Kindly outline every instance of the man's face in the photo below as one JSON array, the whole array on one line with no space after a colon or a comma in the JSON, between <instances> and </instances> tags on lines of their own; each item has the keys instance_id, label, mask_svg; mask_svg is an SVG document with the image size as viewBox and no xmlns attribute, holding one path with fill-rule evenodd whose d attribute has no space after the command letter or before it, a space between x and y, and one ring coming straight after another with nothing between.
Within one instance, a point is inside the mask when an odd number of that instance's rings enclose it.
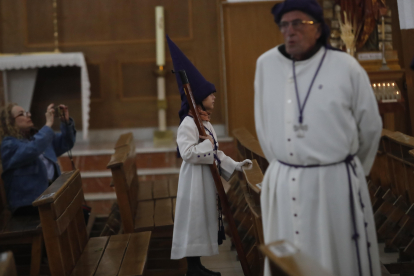
<instances>
[{"instance_id":1,"label":"man's face","mask_svg":"<svg viewBox=\"0 0 414 276\"><path fill-rule=\"evenodd\" d=\"M286 52L296 59L301 60L305 54L309 52L315 45L321 34L320 28L320 24L315 24L311 25L307 24L292 24L292 21L314 21L310 16L303 12L299 11L292 11L286 13L282 16L280 24L282 25L283 22L289 22L287 28L281 28L282 34L283 34L286 48Z\"/></svg>"}]
</instances>

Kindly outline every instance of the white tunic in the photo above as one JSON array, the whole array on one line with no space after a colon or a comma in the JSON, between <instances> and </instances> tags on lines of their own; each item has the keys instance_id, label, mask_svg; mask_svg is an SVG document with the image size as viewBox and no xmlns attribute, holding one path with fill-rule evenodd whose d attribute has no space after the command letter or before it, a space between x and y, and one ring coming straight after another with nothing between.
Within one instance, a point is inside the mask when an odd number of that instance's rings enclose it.
<instances>
[{"instance_id":1,"label":"white tunic","mask_svg":"<svg viewBox=\"0 0 414 276\"><path fill-rule=\"evenodd\" d=\"M325 60L316 79L304 111L304 124L309 126L304 138L297 138L293 126L298 124L299 111L296 98L291 60L282 55L276 47L263 54L257 61L255 81L255 121L258 138L269 164L262 186L261 196L264 236L266 243L282 239L289 240L304 252L313 258L329 271L339 276L359 276L356 246L352 237L354 233L350 208L350 192L346 167L345 163L325 167L307 168L296 168L281 164L277 160L292 164L304 165L333 163L343 160L350 154L355 154L356 175L351 171L353 198L355 205L356 219L360 257L363 275L370 275L369 257L371 260L373 275L381 275L374 220L365 177L369 173L377 151L382 125L376 101L367 74L355 59L343 52L328 50ZM325 50L323 46L314 56L307 60L296 62L296 75L300 99L302 103ZM270 275L269 266L265 266L265 275ZM368 241L370 245L368 254Z\"/></svg>"},{"instance_id":2,"label":"white tunic","mask_svg":"<svg viewBox=\"0 0 414 276\"><path fill-rule=\"evenodd\" d=\"M187 116L179 126L177 136L177 142L181 156L183 160L180 171L175 213L173 237L173 242L171 254L171 259L179 259L190 256L209 256L218 254L218 218L216 189L214 181L208 164L214 164L214 152L221 161L221 168L222 176L227 180L233 173L237 164L234 160L227 156L221 151L214 151L211 142L208 140L199 143L199 133L192 117ZM217 142L217 136L211 124L207 121L203 121L205 127L211 131ZM206 131L207 135L210 133Z\"/></svg>"}]
</instances>

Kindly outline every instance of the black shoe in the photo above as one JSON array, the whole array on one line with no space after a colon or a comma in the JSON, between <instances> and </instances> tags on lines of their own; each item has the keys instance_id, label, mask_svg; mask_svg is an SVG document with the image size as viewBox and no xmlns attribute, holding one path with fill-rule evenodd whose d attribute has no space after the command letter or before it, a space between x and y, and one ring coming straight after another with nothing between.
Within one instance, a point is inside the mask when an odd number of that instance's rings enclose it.
<instances>
[{"instance_id":1,"label":"black shoe","mask_svg":"<svg viewBox=\"0 0 414 276\"><path fill-rule=\"evenodd\" d=\"M187 271L186 276L213 276L213 274L210 274L202 269L202 268L198 266L196 267L189 267Z\"/></svg>"},{"instance_id":2,"label":"black shoe","mask_svg":"<svg viewBox=\"0 0 414 276\"><path fill-rule=\"evenodd\" d=\"M206 268L202 265L201 264L201 268L203 271L208 273L208 275L213 276L221 276L221 273L219 272L215 272L210 270Z\"/></svg>"}]
</instances>

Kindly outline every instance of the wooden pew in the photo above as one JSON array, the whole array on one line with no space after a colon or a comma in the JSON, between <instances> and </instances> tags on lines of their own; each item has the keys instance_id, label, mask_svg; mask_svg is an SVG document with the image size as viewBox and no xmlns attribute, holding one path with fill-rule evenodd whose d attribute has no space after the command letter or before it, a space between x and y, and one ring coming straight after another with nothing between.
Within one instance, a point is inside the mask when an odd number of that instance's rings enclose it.
<instances>
[{"instance_id":1,"label":"wooden pew","mask_svg":"<svg viewBox=\"0 0 414 276\"><path fill-rule=\"evenodd\" d=\"M333 276L333 274L329 273L316 262L309 256L301 252L291 244L286 241L278 241L265 245L261 245L260 248L261 251L269 260L272 275L279 276L312 276L316 275L321 276Z\"/></svg>"},{"instance_id":2,"label":"wooden pew","mask_svg":"<svg viewBox=\"0 0 414 276\"><path fill-rule=\"evenodd\" d=\"M100 275L104 272L108 275L143 275L146 262L151 233L147 232L92 238L88 240L82 208L84 198L79 170L64 173L40 196L33 203L33 207L38 205L50 269L52 276L82 275Z\"/></svg>"},{"instance_id":3,"label":"wooden pew","mask_svg":"<svg viewBox=\"0 0 414 276\"><path fill-rule=\"evenodd\" d=\"M39 275L41 269L42 249L43 244L42 235L42 230L39 217L35 216L29 216L13 217L9 210L3 183L0 177L0 247L4 247L13 251L15 245L27 244L31 244L30 261L30 275L33 276Z\"/></svg>"},{"instance_id":4,"label":"wooden pew","mask_svg":"<svg viewBox=\"0 0 414 276\"><path fill-rule=\"evenodd\" d=\"M374 195L373 200L374 217L376 221L377 231L378 238L386 242L385 252L399 251L399 262L384 264L389 273L394 274L414 273L414 241L413 237L414 219L414 191L413 187L414 179L414 154L410 154L414 149L414 137L409 136L398 132L393 132L384 130L382 134L380 145L370 178L377 183L376 190L384 193L381 199Z\"/></svg>"},{"instance_id":5,"label":"wooden pew","mask_svg":"<svg viewBox=\"0 0 414 276\"><path fill-rule=\"evenodd\" d=\"M115 147L115 152L112 156L107 168L111 170L123 225L125 233L130 233L151 230L154 236L171 235L173 227L173 214L174 210L173 205L176 196L178 184L178 178L173 178L168 180L150 181L144 181L138 182L137 170L135 160L136 155L134 142L132 133L128 133L120 136Z\"/></svg>"},{"instance_id":6,"label":"wooden pew","mask_svg":"<svg viewBox=\"0 0 414 276\"><path fill-rule=\"evenodd\" d=\"M120 234L122 232L121 221L121 216L119 211L119 207L117 203L114 203L111 209L111 211L106 222L104 227L101 232L99 236L107 236Z\"/></svg>"},{"instance_id":7,"label":"wooden pew","mask_svg":"<svg viewBox=\"0 0 414 276\"><path fill-rule=\"evenodd\" d=\"M124 233L133 233L152 230L152 236L148 262L148 272L152 275L181 275L185 273L187 267L185 259L179 260L172 260L170 259L174 221L175 205L178 186L178 177L173 177L169 179L152 181L142 181L138 182L137 168L135 163L136 157L135 144L132 133L128 133L120 136L115 146L115 152L107 166L111 170L119 207Z\"/></svg>"},{"instance_id":8,"label":"wooden pew","mask_svg":"<svg viewBox=\"0 0 414 276\"><path fill-rule=\"evenodd\" d=\"M404 233L406 233L402 228L407 221L414 209L409 207L414 204L414 192L411 184L414 180L413 172L414 168L414 158L409 155L409 151L414 149L414 138L398 132L388 132L384 134L381 140L387 161L387 165L381 173L380 178L389 179L390 182L384 186L384 180L381 187L387 190L383 197L383 202L375 213L376 227L377 225L378 238L387 240L387 244L386 248L389 250L393 247L396 249L404 243ZM383 155L377 155L377 161L382 159ZM388 176L383 176L384 172L388 172ZM375 174L380 174L380 171Z\"/></svg>"},{"instance_id":9,"label":"wooden pew","mask_svg":"<svg viewBox=\"0 0 414 276\"><path fill-rule=\"evenodd\" d=\"M0 253L0 276L17 276L17 273L13 255L14 254L10 251L6 252Z\"/></svg>"},{"instance_id":10,"label":"wooden pew","mask_svg":"<svg viewBox=\"0 0 414 276\"><path fill-rule=\"evenodd\" d=\"M259 276L263 275L264 258L258 246L264 243L260 203L261 184L263 180L263 175L268 166L268 163L262 151L259 142L245 128L233 130L233 132L236 142L238 156L238 160L251 159L253 164L243 167L243 172L235 174L236 181L231 181L231 187L227 194L229 201L237 204L232 205L232 209L236 223L240 223L239 232L246 252L249 265L253 274Z\"/></svg>"}]
</instances>

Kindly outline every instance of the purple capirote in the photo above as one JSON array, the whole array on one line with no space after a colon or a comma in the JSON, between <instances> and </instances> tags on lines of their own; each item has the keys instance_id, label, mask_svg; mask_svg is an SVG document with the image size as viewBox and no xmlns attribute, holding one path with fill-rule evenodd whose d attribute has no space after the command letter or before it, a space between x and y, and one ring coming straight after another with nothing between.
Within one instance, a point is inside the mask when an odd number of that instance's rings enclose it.
<instances>
[{"instance_id":1,"label":"purple capirote","mask_svg":"<svg viewBox=\"0 0 414 276\"><path fill-rule=\"evenodd\" d=\"M172 59L177 82L181 97L181 108L179 112L180 122L187 116L190 109L185 93L183 89L181 79L178 73L181 70L185 70L191 87L196 104L201 104L204 99L212 93L216 91L215 85L206 80L203 76L192 63L177 46L169 37L170 36L166 35L171 57Z\"/></svg>"}]
</instances>

